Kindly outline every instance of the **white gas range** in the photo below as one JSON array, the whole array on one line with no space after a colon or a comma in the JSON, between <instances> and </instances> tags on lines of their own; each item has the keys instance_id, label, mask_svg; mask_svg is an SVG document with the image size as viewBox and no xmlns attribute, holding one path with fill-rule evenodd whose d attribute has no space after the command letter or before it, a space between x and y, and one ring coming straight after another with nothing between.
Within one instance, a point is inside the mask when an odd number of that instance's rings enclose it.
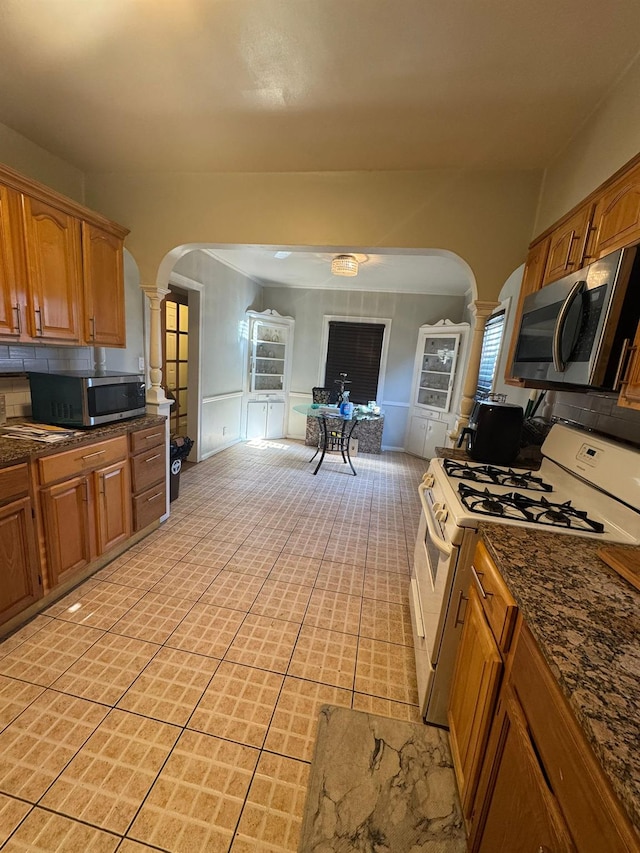
<instances>
[{"instance_id":1,"label":"white gas range","mask_svg":"<svg viewBox=\"0 0 640 853\"><path fill-rule=\"evenodd\" d=\"M543 460L540 470L531 472L456 460L432 459L419 487L422 509L411 579L410 598L420 709L426 722L446 726L449 688L464 617L466 597L471 578L471 565L478 536L477 527L480 522L488 521L588 537L601 542L640 544L640 451L561 425L553 425L542 448Z\"/></svg>"}]
</instances>

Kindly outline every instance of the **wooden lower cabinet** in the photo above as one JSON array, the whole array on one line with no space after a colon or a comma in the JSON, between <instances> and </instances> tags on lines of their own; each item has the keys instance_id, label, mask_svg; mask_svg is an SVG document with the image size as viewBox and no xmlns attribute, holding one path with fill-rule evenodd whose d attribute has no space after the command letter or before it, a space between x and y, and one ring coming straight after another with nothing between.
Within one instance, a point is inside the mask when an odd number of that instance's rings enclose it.
<instances>
[{"instance_id":1,"label":"wooden lower cabinet","mask_svg":"<svg viewBox=\"0 0 640 853\"><path fill-rule=\"evenodd\" d=\"M41 480L57 479L62 481L41 486L39 491L42 517L43 551L48 571L48 585L50 589L86 567L95 559L129 538L131 534L131 491L127 439L123 437L100 442L38 460L38 468Z\"/></svg>"},{"instance_id":2,"label":"wooden lower cabinet","mask_svg":"<svg viewBox=\"0 0 640 853\"><path fill-rule=\"evenodd\" d=\"M44 526L45 549L49 574L49 586L53 587L70 575L79 571L90 563L92 558L91 531L89 508L89 483L86 475L67 480L62 483L42 489L40 495Z\"/></svg>"},{"instance_id":3,"label":"wooden lower cabinet","mask_svg":"<svg viewBox=\"0 0 640 853\"><path fill-rule=\"evenodd\" d=\"M33 528L31 501L29 497L23 497L0 507L0 624L8 621L42 596L42 586L39 574L36 553L35 536Z\"/></svg>"},{"instance_id":4,"label":"wooden lower cabinet","mask_svg":"<svg viewBox=\"0 0 640 853\"><path fill-rule=\"evenodd\" d=\"M451 690L449 716L451 750L471 853L640 853L639 839L568 702L482 541L477 547L472 566L472 582Z\"/></svg>"},{"instance_id":5,"label":"wooden lower cabinet","mask_svg":"<svg viewBox=\"0 0 640 853\"><path fill-rule=\"evenodd\" d=\"M470 824L474 799L490 726L495 706L503 668L502 660L491 630L484 616L479 596L471 587L464 619L464 624L453 679L448 716L450 731L450 743L463 812L468 830Z\"/></svg>"},{"instance_id":6,"label":"wooden lower cabinet","mask_svg":"<svg viewBox=\"0 0 640 853\"><path fill-rule=\"evenodd\" d=\"M129 469L129 463L126 458L120 462L97 471L93 473L93 492L95 496L96 536L97 552L98 556L129 538L131 534L131 491Z\"/></svg>"},{"instance_id":7,"label":"wooden lower cabinet","mask_svg":"<svg viewBox=\"0 0 640 853\"><path fill-rule=\"evenodd\" d=\"M485 783L485 800L487 804L483 819L483 829L473 849L478 853L514 853L518 851L538 853L575 853L576 849L557 802L545 779L544 770L539 761L534 744L529 734L524 714L512 690L507 687L503 693L492 733L493 744L491 768Z\"/></svg>"},{"instance_id":8,"label":"wooden lower cabinet","mask_svg":"<svg viewBox=\"0 0 640 853\"><path fill-rule=\"evenodd\" d=\"M133 528L134 532L141 530L162 516L166 510L166 494L167 454L165 425L134 432L130 435Z\"/></svg>"}]
</instances>

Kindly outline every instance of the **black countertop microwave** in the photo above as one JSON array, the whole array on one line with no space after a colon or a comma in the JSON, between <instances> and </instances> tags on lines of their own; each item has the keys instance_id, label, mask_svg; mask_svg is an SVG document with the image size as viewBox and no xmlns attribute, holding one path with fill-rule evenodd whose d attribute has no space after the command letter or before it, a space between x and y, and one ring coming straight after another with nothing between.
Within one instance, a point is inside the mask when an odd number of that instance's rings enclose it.
<instances>
[{"instance_id":1,"label":"black countertop microwave","mask_svg":"<svg viewBox=\"0 0 640 853\"><path fill-rule=\"evenodd\" d=\"M522 379L527 387L577 387L617 390L624 372L640 315L640 251L633 247L614 252L526 297L524 303L514 357L513 376Z\"/></svg>"},{"instance_id":2,"label":"black countertop microwave","mask_svg":"<svg viewBox=\"0 0 640 853\"><path fill-rule=\"evenodd\" d=\"M112 371L68 371L52 373L29 372L32 407L32 417L36 422L79 428L97 426L145 414L146 402L144 376L137 374L128 374Z\"/></svg>"}]
</instances>

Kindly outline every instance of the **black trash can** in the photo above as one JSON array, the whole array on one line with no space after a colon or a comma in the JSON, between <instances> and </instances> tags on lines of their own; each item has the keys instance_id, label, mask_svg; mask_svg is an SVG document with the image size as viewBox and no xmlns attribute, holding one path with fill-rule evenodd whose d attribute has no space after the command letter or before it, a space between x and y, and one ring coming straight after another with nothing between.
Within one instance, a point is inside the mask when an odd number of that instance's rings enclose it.
<instances>
[{"instance_id":1,"label":"black trash can","mask_svg":"<svg viewBox=\"0 0 640 853\"><path fill-rule=\"evenodd\" d=\"M176 500L179 496L180 474L182 466L182 462L188 457L193 445L193 440L186 436L174 436L170 442L170 502Z\"/></svg>"}]
</instances>

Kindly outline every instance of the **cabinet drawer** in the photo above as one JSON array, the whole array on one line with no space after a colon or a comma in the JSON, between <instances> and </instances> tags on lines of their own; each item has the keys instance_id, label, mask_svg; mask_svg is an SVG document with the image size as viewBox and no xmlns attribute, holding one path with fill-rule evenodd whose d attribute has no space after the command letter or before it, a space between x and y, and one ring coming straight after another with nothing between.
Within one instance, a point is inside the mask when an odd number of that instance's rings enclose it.
<instances>
[{"instance_id":1,"label":"cabinet drawer","mask_svg":"<svg viewBox=\"0 0 640 853\"><path fill-rule=\"evenodd\" d=\"M0 503L4 502L17 497L28 494L29 488L29 483L28 468L27 464L22 464L0 470Z\"/></svg>"},{"instance_id":2,"label":"cabinet drawer","mask_svg":"<svg viewBox=\"0 0 640 853\"><path fill-rule=\"evenodd\" d=\"M473 584L480 597L483 610L499 648L503 654L507 652L510 646L517 615L517 606L498 571L484 544L479 541L474 557L472 568Z\"/></svg>"},{"instance_id":3,"label":"cabinet drawer","mask_svg":"<svg viewBox=\"0 0 640 853\"><path fill-rule=\"evenodd\" d=\"M608 783L588 743L529 630L523 625L519 634L513 659L511 682L523 707L532 738L550 784L564 815L577 848L582 853L626 853L637 850L637 840L631 826Z\"/></svg>"},{"instance_id":4,"label":"cabinet drawer","mask_svg":"<svg viewBox=\"0 0 640 853\"><path fill-rule=\"evenodd\" d=\"M166 490L165 481L162 482L140 494L133 498L133 522L134 532L139 531L155 520L160 518L164 514L166 505Z\"/></svg>"},{"instance_id":5,"label":"cabinet drawer","mask_svg":"<svg viewBox=\"0 0 640 853\"><path fill-rule=\"evenodd\" d=\"M65 452L37 460L40 483L45 484L61 479L73 476L92 469L105 466L127 457L127 440L125 435L119 437L81 446Z\"/></svg>"},{"instance_id":6,"label":"cabinet drawer","mask_svg":"<svg viewBox=\"0 0 640 853\"><path fill-rule=\"evenodd\" d=\"M157 445L131 458L132 480L132 491L136 494L147 489L153 484L163 481L166 475L166 461L165 444Z\"/></svg>"},{"instance_id":7,"label":"cabinet drawer","mask_svg":"<svg viewBox=\"0 0 640 853\"><path fill-rule=\"evenodd\" d=\"M164 442L165 438L166 430L164 423L152 427L136 431L130 434L131 449L131 453L135 454L155 446Z\"/></svg>"}]
</instances>

